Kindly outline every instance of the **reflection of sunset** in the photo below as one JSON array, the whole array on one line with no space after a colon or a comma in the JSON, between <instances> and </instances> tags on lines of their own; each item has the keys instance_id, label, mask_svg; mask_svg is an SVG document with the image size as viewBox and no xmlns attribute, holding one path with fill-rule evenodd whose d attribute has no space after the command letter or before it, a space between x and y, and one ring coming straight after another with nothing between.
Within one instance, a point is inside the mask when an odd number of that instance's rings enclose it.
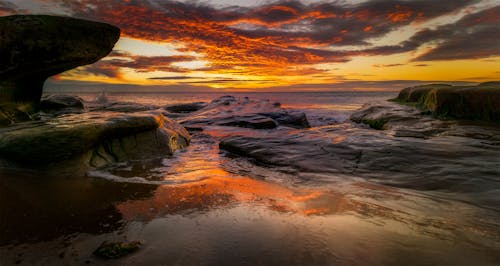
<instances>
[{"instance_id":1,"label":"reflection of sunset","mask_svg":"<svg viewBox=\"0 0 500 266\"><path fill-rule=\"evenodd\" d=\"M228 172L226 177L221 177L221 171L217 171L214 178L208 178L200 181L177 185L166 185L158 187L151 199L129 201L118 205L118 209L127 220L142 219L148 220L158 216L177 213L182 211L211 209L235 203L249 203L265 206L275 211L301 213L305 215L318 214L327 214L348 211L353 205L339 193L310 190L293 190L280 185L244 177L231 177Z\"/></svg>"}]
</instances>

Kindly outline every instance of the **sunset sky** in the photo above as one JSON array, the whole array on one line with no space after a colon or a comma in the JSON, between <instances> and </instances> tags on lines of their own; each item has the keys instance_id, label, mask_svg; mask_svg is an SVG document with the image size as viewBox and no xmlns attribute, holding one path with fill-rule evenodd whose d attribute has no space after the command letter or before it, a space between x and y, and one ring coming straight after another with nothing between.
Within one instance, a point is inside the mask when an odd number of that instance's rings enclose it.
<instances>
[{"instance_id":1,"label":"sunset sky","mask_svg":"<svg viewBox=\"0 0 500 266\"><path fill-rule=\"evenodd\" d=\"M391 88L410 83L441 81L482 82L500 79L500 2L496 0L427 0L407 1L395 0L339 1L234 1L228 0L196 1L136 0L0 0L0 15L23 14L56 14L105 22L121 27L121 38L110 55L93 65L81 67L57 76L52 82L65 81L124 84L186 88L258 90L310 90Z\"/></svg>"}]
</instances>

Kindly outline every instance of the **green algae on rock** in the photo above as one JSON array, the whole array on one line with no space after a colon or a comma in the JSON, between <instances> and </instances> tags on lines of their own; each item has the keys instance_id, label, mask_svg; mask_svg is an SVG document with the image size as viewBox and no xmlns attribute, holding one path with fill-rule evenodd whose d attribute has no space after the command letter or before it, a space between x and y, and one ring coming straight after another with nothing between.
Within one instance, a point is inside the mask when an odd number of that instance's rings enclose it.
<instances>
[{"instance_id":1,"label":"green algae on rock","mask_svg":"<svg viewBox=\"0 0 500 266\"><path fill-rule=\"evenodd\" d=\"M430 111L434 116L441 117L447 117L459 119L481 120L488 121L500 122L500 82L487 82L474 86L455 86L439 84L433 84L406 88L401 91L395 101L406 104L412 104L426 111Z\"/></svg>"},{"instance_id":2,"label":"green algae on rock","mask_svg":"<svg viewBox=\"0 0 500 266\"><path fill-rule=\"evenodd\" d=\"M120 29L114 26L103 23L66 17L43 15L15 15L11 16L0 17L0 40L1 44L0 53L0 108L0 119L5 124L27 120L38 110L43 88L44 81L49 77L76 67L93 63L110 53L120 35ZM15 115L20 112L27 115Z\"/></svg>"}]
</instances>

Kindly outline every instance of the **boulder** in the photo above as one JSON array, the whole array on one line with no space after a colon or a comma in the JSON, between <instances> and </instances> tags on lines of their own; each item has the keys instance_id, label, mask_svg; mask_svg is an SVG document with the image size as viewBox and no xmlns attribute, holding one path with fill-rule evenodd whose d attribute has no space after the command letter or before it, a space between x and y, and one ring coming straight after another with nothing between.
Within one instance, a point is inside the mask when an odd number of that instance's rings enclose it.
<instances>
[{"instance_id":1,"label":"boulder","mask_svg":"<svg viewBox=\"0 0 500 266\"><path fill-rule=\"evenodd\" d=\"M73 159L82 160L84 165L96 167L102 167L120 161L144 159L154 156L162 156L171 154L175 151L187 146L190 140L189 133L181 126L159 112L143 112L131 114L106 112L102 113L89 112L87 113L62 116L47 120L27 122L0 129L0 160L6 161L18 164L41 165Z\"/></svg>"},{"instance_id":2,"label":"boulder","mask_svg":"<svg viewBox=\"0 0 500 266\"><path fill-rule=\"evenodd\" d=\"M434 84L407 88L400 92L396 100L402 103L415 105L425 111L429 111L435 116L446 118L477 120L500 122L500 82L488 82L473 86L455 86Z\"/></svg>"},{"instance_id":3,"label":"boulder","mask_svg":"<svg viewBox=\"0 0 500 266\"><path fill-rule=\"evenodd\" d=\"M193 102L195 103L178 104L165 106L164 109L172 113L189 113L197 111L207 106L208 104L204 102Z\"/></svg>"},{"instance_id":4,"label":"boulder","mask_svg":"<svg viewBox=\"0 0 500 266\"><path fill-rule=\"evenodd\" d=\"M143 111L154 110L159 109L159 106L153 105L143 104L131 102L110 102L104 103L88 102L87 105L89 110L92 111L118 112L126 113L130 113Z\"/></svg>"},{"instance_id":5,"label":"boulder","mask_svg":"<svg viewBox=\"0 0 500 266\"><path fill-rule=\"evenodd\" d=\"M277 127L277 122L270 118L264 116L258 115L249 115L247 116L232 116L225 118L219 120L211 124L216 125L225 126L240 127L258 129L272 129Z\"/></svg>"},{"instance_id":6,"label":"boulder","mask_svg":"<svg viewBox=\"0 0 500 266\"><path fill-rule=\"evenodd\" d=\"M66 17L42 15L14 15L10 16L0 17L0 42L2 43L0 53L0 109L4 117L10 117L15 123L18 119L25 120L39 109L44 81L49 77L76 67L93 63L105 56L111 51L120 35L119 28L103 23ZM11 115L20 112L27 114L24 116ZM6 118L0 118L5 122Z\"/></svg>"},{"instance_id":7,"label":"boulder","mask_svg":"<svg viewBox=\"0 0 500 266\"><path fill-rule=\"evenodd\" d=\"M182 116L179 120L182 124L188 127L194 127L198 128L204 126L210 125L221 126L240 127L258 129L272 129L278 127L279 125L296 128L309 128L310 126L306 116L303 112L291 111L281 108L281 104L273 103L267 100L262 100L258 101L245 97L238 99L232 96L223 96L212 101L204 107L186 116Z\"/></svg>"},{"instance_id":8,"label":"boulder","mask_svg":"<svg viewBox=\"0 0 500 266\"><path fill-rule=\"evenodd\" d=\"M84 103L83 99L77 96L63 95L50 95L42 97L40 104L40 110L46 113L52 114L57 116L58 115L76 113L81 113L85 111Z\"/></svg>"}]
</instances>

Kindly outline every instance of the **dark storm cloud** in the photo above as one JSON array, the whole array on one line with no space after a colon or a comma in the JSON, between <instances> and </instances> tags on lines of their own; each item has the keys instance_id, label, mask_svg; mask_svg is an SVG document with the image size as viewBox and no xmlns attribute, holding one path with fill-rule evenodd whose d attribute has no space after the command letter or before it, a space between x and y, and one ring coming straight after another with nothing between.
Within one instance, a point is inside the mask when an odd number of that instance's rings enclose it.
<instances>
[{"instance_id":1,"label":"dark storm cloud","mask_svg":"<svg viewBox=\"0 0 500 266\"><path fill-rule=\"evenodd\" d=\"M454 23L444 25L432 30L428 29L421 30L409 39L398 45L388 46L382 46L357 52L361 55L363 54L370 55L388 55L392 54L412 51L427 43L432 43L436 46L411 61L457 60L458 59L471 59L482 58L500 55L500 14L500 6L496 6L479 12L467 15Z\"/></svg>"}]
</instances>

